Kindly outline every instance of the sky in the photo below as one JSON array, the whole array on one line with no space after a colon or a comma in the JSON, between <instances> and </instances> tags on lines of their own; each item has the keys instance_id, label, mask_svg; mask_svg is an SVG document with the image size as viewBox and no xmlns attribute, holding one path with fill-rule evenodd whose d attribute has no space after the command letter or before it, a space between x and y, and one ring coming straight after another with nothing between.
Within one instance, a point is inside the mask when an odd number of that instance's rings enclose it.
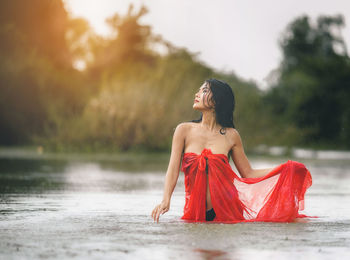
<instances>
[{"instance_id":1,"label":"sky","mask_svg":"<svg viewBox=\"0 0 350 260\"><path fill-rule=\"evenodd\" d=\"M279 66L282 56L278 43L282 33L286 30L288 24L298 16L308 15L314 23L319 15L333 15L340 14L344 16L346 25L341 32L349 51L350 47L350 0L224 0L93 0L64 0L67 9L72 17L82 17L88 20L93 29L99 34L107 36L110 32L105 22L106 18L116 13L121 15L126 14L129 4L133 2L136 12L143 3L149 9L149 13L144 16L141 21L144 24L151 25L153 33L162 35L162 37L178 47L185 47L192 52L199 53L199 59L210 67L228 72L233 72L242 79L253 81L262 89L267 87L267 77L271 71Z\"/></svg>"}]
</instances>

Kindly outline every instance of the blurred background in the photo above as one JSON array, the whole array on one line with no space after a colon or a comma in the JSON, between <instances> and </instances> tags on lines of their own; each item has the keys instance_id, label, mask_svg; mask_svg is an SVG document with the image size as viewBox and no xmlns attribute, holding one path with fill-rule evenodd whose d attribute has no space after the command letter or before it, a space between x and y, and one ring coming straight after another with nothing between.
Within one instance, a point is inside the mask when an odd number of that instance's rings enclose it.
<instances>
[{"instance_id":1,"label":"blurred background","mask_svg":"<svg viewBox=\"0 0 350 260\"><path fill-rule=\"evenodd\" d=\"M257 3L250 1L224 1L217 3L210 1L98 1L68 0L13 0L0 2L0 125L0 146L39 146L43 149L58 151L169 151L173 132L178 123L200 117L192 108L193 98L196 91L206 78L215 77L227 81L235 92L237 103L234 118L248 152L259 145L329 149L350 149L350 62L347 44L350 40L350 30L345 21L350 17L350 4L346 1L325 2L313 1L287 1L282 5L272 0ZM279 13L271 7L277 5Z\"/></svg>"},{"instance_id":2,"label":"blurred background","mask_svg":"<svg viewBox=\"0 0 350 260\"><path fill-rule=\"evenodd\" d=\"M0 259L175 259L323 259L349 259L350 251L350 150L350 63L348 46L350 42L350 4L348 0L321 1L317 0L263 0L190 0L2 0L0 7ZM177 124L197 118L201 115L192 109L194 95L205 79L213 77L228 81L236 96L235 124L242 137L245 149L253 168L270 168L292 159L304 163L312 174L313 183L306 194L304 215L320 217L300 220L293 223L241 223L233 225L184 223L180 220L185 200L184 174L180 173L172 198L170 210L155 224L151 218L151 211L162 199L165 174L168 165L173 133Z\"/></svg>"}]
</instances>

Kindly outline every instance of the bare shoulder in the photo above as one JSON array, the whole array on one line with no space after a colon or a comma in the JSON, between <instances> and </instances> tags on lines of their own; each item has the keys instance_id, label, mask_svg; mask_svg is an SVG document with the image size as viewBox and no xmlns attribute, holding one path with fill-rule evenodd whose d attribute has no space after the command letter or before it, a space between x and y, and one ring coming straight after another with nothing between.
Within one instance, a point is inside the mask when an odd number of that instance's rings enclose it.
<instances>
[{"instance_id":1,"label":"bare shoulder","mask_svg":"<svg viewBox=\"0 0 350 260\"><path fill-rule=\"evenodd\" d=\"M232 146L234 146L240 143L240 139L241 140L239 132L234 128L226 128L226 132L228 137L232 144Z\"/></svg>"},{"instance_id":2,"label":"bare shoulder","mask_svg":"<svg viewBox=\"0 0 350 260\"><path fill-rule=\"evenodd\" d=\"M229 127L231 128L226 128L226 133L227 133L229 137L233 138L237 138L239 135L238 129L237 131L235 128Z\"/></svg>"},{"instance_id":3,"label":"bare shoulder","mask_svg":"<svg viewBox=\"0 0 350 260\"><path fill-rule=\"evenodd\" d=\"M187 134L192 127L191 123L193 122L181 122L183 123L179 123L174 129L174 135L185 137L186 137Z\"/></svg>"},{"instance_id":4,"label":"bare shoulder","mask_svg":"<svg viewBox=\"0 0 350 260\"><path fill-rule=\"evenodd\" d=\"M180 123L173 129L177 132L182 132L180 133L186 132L193 128L194 124L193 122L184 122Z\"/></svg>"}]
</instances>

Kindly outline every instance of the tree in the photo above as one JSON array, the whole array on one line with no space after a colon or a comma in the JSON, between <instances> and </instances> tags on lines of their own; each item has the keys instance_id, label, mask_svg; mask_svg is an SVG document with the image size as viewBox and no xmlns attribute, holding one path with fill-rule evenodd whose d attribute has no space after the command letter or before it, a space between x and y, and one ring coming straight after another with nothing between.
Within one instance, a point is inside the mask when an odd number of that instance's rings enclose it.
<instances>
[{"instance_id":1,"label":"tree","mask_svg":"<svg viewBox=\"0 0 350 260\"><path fill-rule=\"evenodd\" d=\"M290 24L280 40L280 44L283 54L283 60L279 68L279 77L277 82L268 92L265 99L270 105L274 113L282 117L284 125L291 121L299 128L301 136L300 142L312 144L318 143L323 144L346 144L350 147L349 109L348 100L350 93L350 62L345 43L340 33L340 29L344 26L344 18L340 15L334 17L320 16L315 25L311 24L307 16L299 17Z\"/></svg>"}]
</instances>

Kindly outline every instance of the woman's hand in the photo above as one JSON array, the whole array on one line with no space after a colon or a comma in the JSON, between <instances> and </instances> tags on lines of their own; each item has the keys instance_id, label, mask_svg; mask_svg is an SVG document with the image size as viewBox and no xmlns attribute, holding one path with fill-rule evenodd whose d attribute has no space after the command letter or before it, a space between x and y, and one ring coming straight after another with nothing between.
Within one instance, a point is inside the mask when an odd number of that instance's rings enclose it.
<instances>
[{"instance_id":1,"label":"woman's hand","mask_svg":"<svg viewBox=\"0 0 350 260\"><path fill-rule=\"evenodd\" d=\"M152 212L152 215L151 215L155 222L157 219L157 223L159 222L159 218L160 214L163 214L169 210L170 206L170 202L163 201L155 207Z\"/></svg>"}]
</instances>

